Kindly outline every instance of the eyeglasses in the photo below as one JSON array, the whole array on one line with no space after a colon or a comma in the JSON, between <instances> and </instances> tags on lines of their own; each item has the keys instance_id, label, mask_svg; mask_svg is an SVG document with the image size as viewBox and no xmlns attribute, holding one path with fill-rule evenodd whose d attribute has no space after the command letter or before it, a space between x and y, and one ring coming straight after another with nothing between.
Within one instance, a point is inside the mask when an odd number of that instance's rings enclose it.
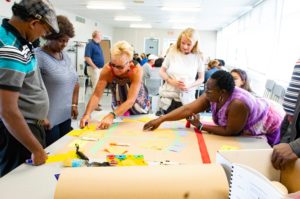
<instances>
[{"instance_id":1,"label":"eyeglasses","mask_svg":"<svg viewBox=\"0 0 300 199\"><path fill-rule=\"evenodd\" d=\"M47 36L51 34L52 34L51 28L50 27L47 23L42 20L39 20L39 22L43 27L43 28L45 31L45 35L43 36Z\"/></svg>"},{"instance_id":2,"label":"eyeglasses","mask_svg":"<svg viewBox=\"0 0 300 199\"><path fill-rule=\"evenodd\" d=\"M111 62L109 62L109 64L110 66L119 70L122 70L128 65L129 61L128 61L123 65L117 65Z\"/></svg>"}]
</instances>

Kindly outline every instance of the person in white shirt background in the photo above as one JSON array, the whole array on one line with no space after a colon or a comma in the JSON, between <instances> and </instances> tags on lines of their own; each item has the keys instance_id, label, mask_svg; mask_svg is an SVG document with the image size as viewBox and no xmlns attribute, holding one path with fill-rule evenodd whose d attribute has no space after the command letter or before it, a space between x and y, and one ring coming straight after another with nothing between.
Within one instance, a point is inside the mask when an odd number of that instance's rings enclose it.
<instances>
[{"instance_id":1,"label":"person in white shirt background","mask_svg":"<svg viewBox=\"0 0 300 199\"><path fill-rule=\"evenodd\" d=\"M204 79L204 71L203 56L199 48L199 37L196 31L192 28L188 28L183 30L179 36L175 45L173 45L166 57L164 61L160 70L160 74L165 83L160 89L159 93L160 97L158 105L162 113L165 114L183 105L191 102L195 100L195 91L199 85L203 83ZM195 79L198 74L198 77L195 81Z\"/></svg>"}]
</instances>

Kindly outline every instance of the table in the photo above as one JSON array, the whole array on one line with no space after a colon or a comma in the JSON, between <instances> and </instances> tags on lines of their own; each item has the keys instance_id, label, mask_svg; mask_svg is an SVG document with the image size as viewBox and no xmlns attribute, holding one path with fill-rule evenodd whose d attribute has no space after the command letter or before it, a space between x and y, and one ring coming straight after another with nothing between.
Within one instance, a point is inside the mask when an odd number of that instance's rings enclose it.
<instances>
[{"instance_id":1,"label":"table","mask_svg":"<svg viewBox=\"0 0 300 199\"><path fill-rule=\"evenodd\" d=\"M115 130L108 130L102 134L108 134L102 144L98 144L98 152L94 153L87 153L88 155L101 160L105 160L106 153L102 150L109 142L114 141L130 143L129 154L143 154L146 161L155 161L168 160L178 162L182 164L192 164L201 163L201 157L196 136L192 128L186 129L184 121L168 122L164 123L158 130L162 132L156 134L152 132L142 132L145 117L155 117L152 115L143 116L126 117L127 122L121 122L114 125ZM43 199L53 198L57 182L54 175L59 174L62 168L62 162L57 162L36 166L32 166L23 164L0 179L0 188L1 198L6 199L22 198ZM260 148L271 148L264 139L257 137L224 137L203 133L203 137L212 163L215 161L215 155L217 150L224 146L228 147L233 146L243 149ZM183 143L183 148L177 152L171 151L168 147L162 150L157 150L141 145L146 142L155 142L154 139L163 140L168 143ZM45 150L51 154L66 150L64 147L78 138L66 135ZM93 114L93 118L100 118L100 115ZM170 127L174 132L170 132ZM140 121L139 118L144 118Z\"/></svg>"}]
</instances>

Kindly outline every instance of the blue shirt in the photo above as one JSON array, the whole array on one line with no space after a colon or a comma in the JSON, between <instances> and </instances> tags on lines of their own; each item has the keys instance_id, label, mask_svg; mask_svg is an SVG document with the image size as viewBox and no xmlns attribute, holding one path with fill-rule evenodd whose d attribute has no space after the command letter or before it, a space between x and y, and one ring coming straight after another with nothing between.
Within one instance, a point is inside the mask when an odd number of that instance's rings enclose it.
<instances>
[{"instance_id":1,"label":"blue shirt","mask_svg":"<svg viewBox=\"0 0 300 199\"><path fill-rule=\"evenodd\" d=\"M207 81L211 76L212 74L219 70L219 69L215 67L216 68L213 68L207 71L205 71L205 77L204 82L208 82Z\"/></svg>"},{"instance_id":2,"label":"blue shirt","mask_svg":"<svg viewBox=\"0 0 300 199\"><path fill-rule=\"evenodd\" d=\"M90 57L95 65L99 68L102 68L104 65L104 59L103 52L99 44L100 43L97 43L93 40L86 45L85 52L85 57ZM87 62L86 64L88 65Z\"/></svg>"}]
</instances>

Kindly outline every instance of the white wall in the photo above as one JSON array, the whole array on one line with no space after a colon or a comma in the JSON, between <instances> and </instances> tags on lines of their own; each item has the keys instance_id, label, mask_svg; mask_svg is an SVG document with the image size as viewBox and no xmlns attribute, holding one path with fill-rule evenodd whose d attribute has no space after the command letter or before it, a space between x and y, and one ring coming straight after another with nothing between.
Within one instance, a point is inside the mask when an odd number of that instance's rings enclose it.
<instances>
[{"instance_id":1,"label":"white wall","mask_svg":"<svg viewBox=\"0 0 300 199\"><path fill-rule=\"evenodd\" d=\"M176 40L182 30L155 29L144 29L122 28L114 28L113 39L113 43L114 43L120 40L125 40L127 41L134 46L136 52L141 53L145 52L144 51L144 39L150 37L159 39L159 51L160 55L164 54L164 47L163 49L164 39L174 39ZM202 52L203 52L205 57L208 57L215 58L216 52L216 32L214 31L199 31L200 41L200 48Z\"/></svg>"},{"instance_id":2,"label":"white wall","mask_svg":"<svg viewBox=\"0 0 300 199\"><path fill-rule=\"evenodd\" d=\"M62 15L67 16L74 26L75 30L75 37L70 40L67 48L65 49L72 48L73 45L74 47L75 41L86 42L92 37L92 32L96 30L100 30L105 37L110 37L111 39L113 32L113 28L104 24L85 18L85 23L80 23L75 20L77 15L73 13L72 13L59 9L56 8L57 15ZM83 75L84 62L84 55L85 43L82 43L82 47L78 47L77 58L77 65L78 73L79 75ZM73 63L75 64L76 54L74 53L68 53L71 58Z\"/></svg>"}]
</instances>

